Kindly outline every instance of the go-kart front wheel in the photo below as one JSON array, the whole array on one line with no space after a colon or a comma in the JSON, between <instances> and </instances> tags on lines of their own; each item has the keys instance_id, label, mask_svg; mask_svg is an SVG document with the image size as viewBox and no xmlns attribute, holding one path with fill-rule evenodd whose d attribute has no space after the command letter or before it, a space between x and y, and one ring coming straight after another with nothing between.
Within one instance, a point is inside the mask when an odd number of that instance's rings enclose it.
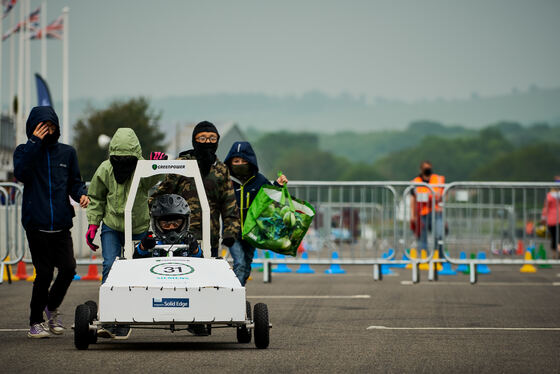
<instances>
[{"instance_id":1,"label":"go-kart front wheel","mask_svg":"<svg viewBox=\"0 0 560 374\"><path fill-rule=\"evenodd\" d=\"M89 300L84 303L89 307L90 311L90 315L89 322L91 325L97 317L97 313L98 309L96 302L91 300ZM88 334L89 338L89 344L96 344L97 342L97 330L95 329L90 329Z\"/></svg>"},{"instance_id":2,"label":"go-kart front wheel","mask_svg":"<svg viewBox=\"0 0 560 374\"><path fill-rule=\"evenodd\" d=\"M75 313L74 343L76 348L80 350L86 350L90 343L90 331L89 333L90 315L91 311L89 305L82 304L77 306Z\"/></svg>"},{"instance_id":3,"label":"go-kart front wheel","mask_svg":"<svg viewBox=\"0 0 560 374\"><path fill-rule=\"evenodd\" d=\"M254 323L254 334L255 344L257 348L262 349L266 349L269 344L269 321L267 305L263 303L257 303L254 307L253 319Z\"/></svg>"},{"instance_id":4,"label":"go-kart front wheel","mask_svg":"<svg viewBox=\"0 0 560 374\"><path fill-rule=\"evenodd\" d=\"M244 325L242 326L238 326L237 329L237 340L238 342L243 344L250 343L251 339L252 329L246 327L248 326ZM249 302L250 301L246 301L246 320L250 321L251 319L251 306Z\"/></svg>"}]
</instances>

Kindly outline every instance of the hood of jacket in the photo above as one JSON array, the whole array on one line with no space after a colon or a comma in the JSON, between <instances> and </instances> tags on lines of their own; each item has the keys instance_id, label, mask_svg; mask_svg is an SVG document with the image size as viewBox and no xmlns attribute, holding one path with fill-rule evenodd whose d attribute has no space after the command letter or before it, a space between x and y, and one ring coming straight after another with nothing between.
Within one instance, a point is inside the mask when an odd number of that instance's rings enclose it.
<instances>
[{"instance_id":1,"label":"hood of jacket","mask_svg":"<svg viewBox=\"0 0 560 374\"><path fill-rule=\"evenodd\" d=\"M31 137L38 124L41 122L51 121L52 123L56 125L57 129L55 132L56 135L60 136L60 126L58 117L53 108L49 106L37 106L32 109L26 123L26 133L28 138L32 138Z\"/></svg>"},{"instance_id":2,"label":"hood of jacket","mask_svg":"<svg viewBox=\"0 0 560 374\"><path fill-rule=\"evenodd\" d=\"M230 149L230 150L223 163L229 164L232 158L236 157L240 157L246 160L253 168L254 173L257 173L259 170L256 155L250 143L245 141L240 141L234 143Z\"/></svg>"},{"instance_id":3,"label":"hood of jacket","mask_svg":"<svg viewBox=\"0 0 560 374\"><path fill-rule=\"evenodd\" d=\"M112 138L109 147L109 156L136 156L140 160L142 160L142 151L140 143L134 131L130 128L119 128L115 133Z\"/></svg>"}]
</instances>

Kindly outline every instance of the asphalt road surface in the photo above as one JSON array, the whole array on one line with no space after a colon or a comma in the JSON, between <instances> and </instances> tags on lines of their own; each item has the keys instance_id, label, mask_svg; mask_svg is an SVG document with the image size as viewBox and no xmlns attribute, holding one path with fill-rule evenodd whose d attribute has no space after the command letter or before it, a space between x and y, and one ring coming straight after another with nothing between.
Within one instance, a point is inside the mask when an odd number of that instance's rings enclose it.
<instances>
[{"instance_id":1,"label":"asphalt road surface","mask_svg":"<svg viewBox=\"0 0 560 374\"><path fill-rule=\"evenodd\" d=\"M480 276L478 285L469 285L467 275L441 277L437 283L427 281L426 271L420 284L410 285L410 270L395 269L398 275L386 276L382 282L373 282L370 267L349 267L346 275L324 275L321 267L315 267L317 274L274 274L272 284L262 284L262 273L255 272L247 287L250 302L267 302L272 325L269 349L257 350L254 345L237 343L234 329L215 329L211 337L196 337L187 332L134 330L127 341L101 339L86 351L77 351L73 344L73 332L70 328L61 336L38 340L28 339L26 335L31 285L28 281L0 285L0 371L4 373L126 373L130 372L157 373L244 373L385 372L466 373L560 373L560 268L541 269L535 274L520 274L516 267L493 267L491 275ZM97 298L98 283L77 280L72 285L61 309L66 326L72 325L75 306L87 300ZM86 269L81 267L79 273L85 273Z\"/></svg>"}]
</instances>

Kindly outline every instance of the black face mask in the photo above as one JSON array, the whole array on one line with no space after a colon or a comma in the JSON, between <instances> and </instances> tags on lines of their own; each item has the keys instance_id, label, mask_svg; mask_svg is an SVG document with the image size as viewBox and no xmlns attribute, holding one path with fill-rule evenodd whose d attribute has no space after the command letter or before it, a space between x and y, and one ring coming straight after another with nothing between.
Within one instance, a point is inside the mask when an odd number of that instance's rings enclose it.
<instances>
[{"instance_id":1,"label":"black face mask","mask_svg":"<svg viewBox=\"0 0 560 374\"><path fill-rule=\"evenodd\" d=\"M54 144L58 141L59 137L60 136L55 133L51 134L46 134L42 141L44 145L50 145Z\"/></svg>"},{"instance_id":2,"label":"black face mask","mask_svg":"<svg viewBox=\"0 0 560 374\"><path fill-rule=\"evenodd\" d=\"M231 169L232 173L235 177L244 178L248 178L251 174L251 166L248 164L240 164L236 165L231 165Z\"/></svg>"},{"instance_id":3,"label":"black face mask","mask_svg":"<svg viewBox=\"0 0 560 374\"><path fill-rule=\"evenodd\" d=\"M56 128L53 134L47 133L44 138L43 137L42 143L48 146L56 143L60 137L60 130L58 126L56 126Z\"/></svg>"},{"instance_id":4,"label":"black face mask","mask_svg":"<svg viewBox=\"0 0 560 374\"><path fill-rule=\"evenodd\" d=\"M110 156L110 162L113 167L114 177L118 184L122 184L128 180L135 170L138 159L134 156Z\"/></svg>"},{"instance_id":5,"label":"black face mask","mask_svg":"<svg viewBox=\"0 0 560 374\"><path fill-rule=\"evenodd\" d=\"M432 174L432 170L431 168L427 168L423 170L422 174L427 177L430 177Z\"/></svg>"},{"instance_id":6,"label":"black face mask","mask_svg":"<svg viewBox=\"0 0 560 374\"><path fill-rule=\"evenodd\" d=\"M202 143L194 141L193 144L194 150L194 154L197 160L201 174L204 176L208 175L211 167L217 159L215 154L217 150L218 143Z\"/></svg>"}]
</instances>

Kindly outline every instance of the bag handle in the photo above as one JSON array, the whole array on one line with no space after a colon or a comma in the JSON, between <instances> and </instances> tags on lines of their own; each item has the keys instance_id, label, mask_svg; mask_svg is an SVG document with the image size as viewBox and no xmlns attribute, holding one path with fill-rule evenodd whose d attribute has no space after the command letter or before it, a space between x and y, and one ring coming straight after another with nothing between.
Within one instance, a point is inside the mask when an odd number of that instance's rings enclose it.
<instances>
[{"instance_id":1,"label":"bag handle","mask_svg":"<svg viewBox=\"0 0 560 374\"><path fill-rule=\"evenodd\" d=\"M284 184L282 188L282 197L281 195L280 205L286 205L286 199L289 203L287 204L292 212L295 212L295 208L291 197L287 188L287 184ZM280 170L278 173L278 177L279 177L283 174Z\"/></svg>"}]
</instances>

